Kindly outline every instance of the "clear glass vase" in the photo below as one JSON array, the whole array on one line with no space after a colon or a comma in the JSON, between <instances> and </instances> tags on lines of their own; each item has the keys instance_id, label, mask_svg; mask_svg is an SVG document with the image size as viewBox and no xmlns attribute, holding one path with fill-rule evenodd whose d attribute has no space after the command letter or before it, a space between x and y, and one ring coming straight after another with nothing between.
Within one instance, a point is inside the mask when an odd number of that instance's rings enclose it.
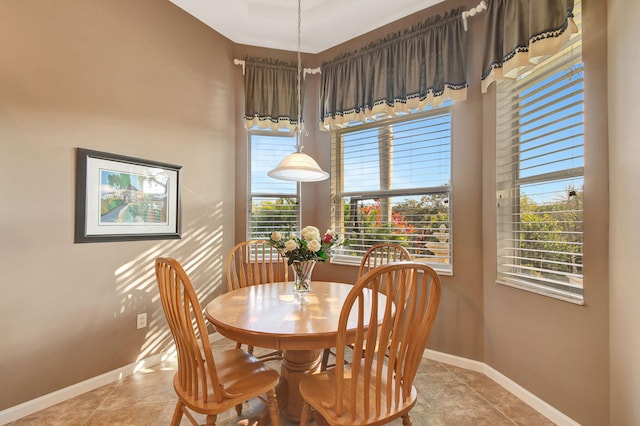
<instances>
[{"instance_id":1,"label":"clear glass vase","mask_svg":"<svg viewBox=\"0 0 640 426\"><path fill-rule=\"evenodd\" d=\"M306 294L311 291L311 276L316 263L313 259L306 261L294 261L291 265L293 272L293 291L297 296L297 300L302 303L306 303Z\"/></svg>"}]
</instances>

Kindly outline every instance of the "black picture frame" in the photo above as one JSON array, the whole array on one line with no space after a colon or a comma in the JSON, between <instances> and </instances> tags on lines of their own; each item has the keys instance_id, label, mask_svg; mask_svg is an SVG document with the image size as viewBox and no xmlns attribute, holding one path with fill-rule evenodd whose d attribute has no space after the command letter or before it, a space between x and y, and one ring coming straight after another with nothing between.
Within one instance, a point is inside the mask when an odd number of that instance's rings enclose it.
<instances>
[{"instance_id":1,"label":"black picture frame","mask_svg":"<svg viewBox=\"0 0 640 426\"><path fill-rule=\"evenodd\" d=\"M181 239L181 174L182 166L81 148L76 148L75 243L80 243L177 239Z\"/></svg>"}]
</instances>

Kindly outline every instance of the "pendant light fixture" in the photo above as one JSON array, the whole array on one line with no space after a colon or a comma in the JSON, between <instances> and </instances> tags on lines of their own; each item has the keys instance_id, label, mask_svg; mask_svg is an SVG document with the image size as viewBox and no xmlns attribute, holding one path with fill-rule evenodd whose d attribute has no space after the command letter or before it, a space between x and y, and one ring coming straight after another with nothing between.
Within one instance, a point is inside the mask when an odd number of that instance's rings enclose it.
<instances>
[{"instance_id":1,"label":"pendant light fixture","mask_svg":"<svg viewBox=\"0 0 640 426\"><path fill-rule=\"evenodd\" d=\"M297 47L297 111L298 114L295 131L296 137L296 151L282 159L276 168L267 173L270 177L283 180L302 182L312 182L325 180L329 177L328 173L321 169L315 160L306 154L302 152L303 146L302 140L303 134L301 115L302 106L301 93L301 76L302 72L301 61L301 0L298 0Z\"/></svg>"}]
</instances>

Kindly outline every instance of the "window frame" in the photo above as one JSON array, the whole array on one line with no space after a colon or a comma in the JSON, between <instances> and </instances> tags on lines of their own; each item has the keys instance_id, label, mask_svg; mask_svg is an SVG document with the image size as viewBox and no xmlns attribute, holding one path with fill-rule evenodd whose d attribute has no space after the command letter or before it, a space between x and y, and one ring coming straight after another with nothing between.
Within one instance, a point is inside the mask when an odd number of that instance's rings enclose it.
<instances>
[{"instance_id":1,"label":"window frame","mask_svg":"<svg viewBox=\"0 0 640 426\"><path fill-rule=\"evenodd\" d=\"M301 211L300 207L301 191L301 184L297 181L295 196L287 193L273 192L252 192L252 178L253 160L252 156L253 144L253 136L262 136L280 138L291 138L292 143L291 148L293 153L295 150L295 131L283 129L276 130L262 129L249 129L247 133L247 166L246 170L247 176L246 191L247 195L246 200L247 217L245 230L246 240L258 240L264 238L254 236L252 232L253 224L253 202L254 198L295 198L296 212L296 220L294 227L291 231L296 232L300 229L301 221ZM277 167L277 162L273 167ZM277 230L275 225L273 230Z\"/></svg>"},{"instance_id":2,"label":"window frame","mask_svg":"<svg viewBox=\"0 0 640 426\"><path fill-rule=\"evenodd\" d=\"M446 194L448 209L448 239L446 243L448 247L447 263L428 261L429 257L424 256L414 257L414 253L410 252L415 260L422 261L432 267L441 275L453 275L453 238L454 234L453 217L453 190L452 186L453 174L453 104L449 103L423 111L403 114L393 117L378 118L372 122L363 123L357 122L331 131L331 161L332 165L331 182L331 227L344 234L344 222L343 199L348 198L358 198L362 200L373 200L381 198L385 195L389 197L435 195ZM393 190L345 191L340 190L343 185L343 162L341 138L344 133L371 129L440 115L447 113L449 126L448 130L449 136L448 154L449 158L449 179L446 185L410 188ZM344 255L338 249L332 258L331 263L347 265L359 265L363 256Z\"/></svg>"},{"instance_id":3,"label":"window frame","mask_svg":"<svg viewBox=\"0 0 640 426\"><path fill-rule=\"evenodd\" d=\"M582 165L568 166L561 169L520 176L523 169L520 165L522 161L520 149L524 143L520 137L522 130L520 102L509 101L513 105L510 118L504 121L518 121L517 126L504 126L500 120L499 109L504 99L519 97L523 91L539 85L544 88L545 80L554 76L554 72L563 72L562 84L571 92L576 86L569 84L574 75L569 71L578 64L584 75L584 62L581 50L582 42L582 33L580 29L577 37L557 54L547 58L526 72L525 78L540 79L536 82L524 80L519 88L515 88L515 83L507 81L497 81L496 90L496 283L584 306L584 204L579 209L567 211L580 213L579 223L571 221L571 225L583 223L580 233L580 273L566 272L556 269L538 267L540 276L527 278L520 268L528 269L522 261L527 259L518 254L529 249L520 247L521 233L532 233L518 227L520 220L505 220L506 217L520 217L522 196L521 188L530 185L558 185L580 180L582 184L580 190L584 198L585 161L584 110L585 96L584 83L580 81L581 122L582 130L581 137ZM570 281L564 286L543 275L546 270L549 274L562 275ZM503 157L508 150L514 159L513 164L504 166ZM550 256L540 258L540 264L561 262ZM512 235L513 244L504 244L505 235ZM571 117L567 115L562 123L572 127ZM561 159L568 162L572 161L572 154L566 153ZM561 134L566 128L562 127L553 131L554 136ZM509 251L513 251L511 265L502 259L510 258ZM576 22L580 28L580 11L575 9L577 13ZM548 238L532 240L544 243L552 242ZM509 131L516 132L517 138L503 134ZM569 191L568 200L571 192L577 200L575 186L573 191ZM580 285L573 284L572 280L579 280ZM545 122L550 127L555 121ZM507 173L509 179L499 176ZM547 235L550 231L538 231ZM563 107L557 107L553 111L558 111ZM575 149L578 145L572 145L570 149ZM557 252L564 255L570 252ZM577 54L575 48L581 49ZM560 242L566 244L575 244L567 242Z\"/></svg>"}]
</instances>

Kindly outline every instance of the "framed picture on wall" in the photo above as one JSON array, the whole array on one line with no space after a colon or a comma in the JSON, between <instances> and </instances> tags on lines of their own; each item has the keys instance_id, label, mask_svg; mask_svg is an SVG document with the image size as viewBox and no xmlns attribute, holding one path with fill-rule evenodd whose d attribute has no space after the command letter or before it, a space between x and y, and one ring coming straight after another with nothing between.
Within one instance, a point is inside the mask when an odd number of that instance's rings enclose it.
<instances>
[{"instance_id":1,"label":"framed picture on wall","mask_svg":"<svg viewBox=\"0 0 640 426\"><path fill-rule=\"evenodd\" d=\"M77 148L77 154L75 224L75 243L145 240L181 239L181 201L180 196L181 174L181 166L91 150L81 148Z\"/></svg>"}]
</instances>

